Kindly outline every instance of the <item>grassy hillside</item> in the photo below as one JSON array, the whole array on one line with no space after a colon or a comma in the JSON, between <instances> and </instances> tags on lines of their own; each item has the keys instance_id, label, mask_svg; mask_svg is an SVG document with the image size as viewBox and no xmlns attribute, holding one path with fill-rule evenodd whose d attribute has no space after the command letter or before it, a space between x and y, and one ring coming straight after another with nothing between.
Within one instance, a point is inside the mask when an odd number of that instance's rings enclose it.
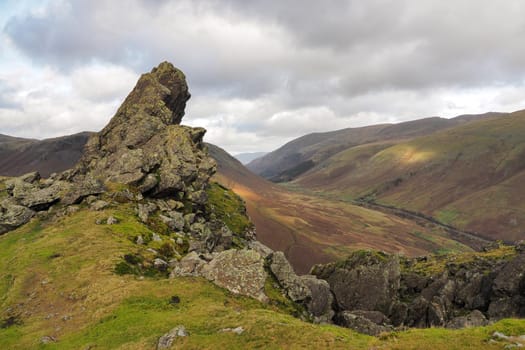
<instances>
[{"instance_id":1,"label":"grassy hillside","mask_svg":"<svg viewBox=\"0 0 525 350\"><path fill-rule=\"evenodd\" d=\"M349 148L368 143L410 139L415 137L432 134L438 131L486 118L504 115L500 113L487 113L480 115L465 115L450 119L445 119L437 117L426 118L397 124L383 124L357 128L351 128L323 133L313 133L296 139L284 145L278 149L248 164L247 167L254 172L274 182L286 182L294 179L326 160L331 156Z\"/></svg>"},{"instance_id":2,"label":"grassy hillside","mask_svg":"<svg viewBox=\"0 0 525 350\"><path fill-rule=\"evenodd\" d=\"M124 254L136 251L137 247L130 238L139 232L143 233L149 229L139 223L130 209L125 206L96 212L84 209L51 222L43 222L37 219L15 231L0 236L0 349L154 349L159 336L181 323L187 328L190 336L176 340L173 349L245 349L250 348L283 349L320 348L339 349L475 349L480 348L501 349L505 343L489 343L490 335L495 330L514 335L525 334L525 322L517 320L505 320L489 327L456 331L438 329L416 330L386 334L378 338L361 335L349 330L333 326L318 326L301 321L287 314L276 306L266 305L247 298L235 296L201 279L189 278L141 277L115 274L114 269ZM112 215L120 219L120 223L113 225L94 225L95 220ZM240 336L220 329L242 326L246 330ZM55 338L56 342L42 345L41 340L45 336ZM181 298L179 303L169 304L173 296Z\"/></svg>"},{"instance_id":3,"label":"grassy hillside","mask_svg":"<svg viewBox=\"0 0 525 350\"><path fill-rule=\"evenodd\" d=\"M326 160L295 181L299 186L331 192L335 197L362 198L392 205L434 216L444 222L497 239L515 240L524 236L520 225L525 213L525 205L521 199L525 197L525 187L519 185L525 176L525 110L507 115L484 119L429 135L402 142L371 143L347 149Z\"/></svg>"},{"instance_id":4,"label":"grassy hillside","mask_svg":"<svg viewBox=\"0 0 525 350\"><path fill-rule=\"evenodd\" d=\"M413 256L433 252L456 251L468 251L470 248L456 241L440 228L430 225L416 223L410 220L360 207L344 201L327 198L307 192L299 192L294 188L289 189L271 183L251 173L235 159L216 146L209 145L210 154L218 163L217 181L232 189L246 201L248 212L256 227L258 239L274 249L284 251L298 273L307 273L313 264L332 261L344 257L349 251L365 248L377 249L395 253L401 253Z\"/></svg>"}]
</instances>

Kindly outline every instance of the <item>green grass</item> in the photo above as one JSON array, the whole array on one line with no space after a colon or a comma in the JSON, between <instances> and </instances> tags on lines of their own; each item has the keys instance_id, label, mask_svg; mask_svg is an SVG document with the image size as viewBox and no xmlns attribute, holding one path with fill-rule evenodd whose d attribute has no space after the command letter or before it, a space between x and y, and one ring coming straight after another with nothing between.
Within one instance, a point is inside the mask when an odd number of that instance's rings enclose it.
<instances>
[{"instance_id":1,"label":"green grass","mask_svg":"<svg viewBox=\"0 0 525 350\"><path fill-rule=\"evenodd\" d=\"M437 212L436 216L437 220L445 224L449 225L454 223L454 222L460 214L457 210L441 210Z\"/></svg>"},{"instance_id":2,"label":"green grass","mask_svg":"<svg viewBox=\"0 0 525 350\"><path fill-rule=\"evenodd\" d=\"M243 236L246 230L251 228L252 224L246 214L244 203L240 197L232 191L217 183L211 183L207 190L208 198L208 203L207 205L208 211L214 213L217 217L219 219L225 223L231 231L239 236Z\"/></svg>"},{"instance_id":3,"label":"green grass","mask_svg":"<svg viewBox=\"0 0 525 350\"><path fill-rule=\"evenodd\" d=\"M131 275L120 276L113 272L114 265L126 255L139 249L129 238L129 232L138 232L145 227L128 208L122 206L95 213L85 209L53 222L41 222L35 219L31 223L0 237L0 323L14 316L21 323L0 329L0 349L7 349L107 349L154 349L159 336L180 324L185 326L190 335L175 341L174 349L371 349L397 349L502 348L486 343L492 331L499 330L509 334L517 335L525 333L525 321L505 320L489 327L458 331L436 329L399 332L377 338L358 334L350 330L334 326L320 326L305 322L290 315L300 311L285 298L271 280L267 282L266 291L273 301L268 304L263 304L255 300L234 295L200 278L141 278ZM112 215L121 218L121 223L114 225L94 225L95 220ZM219 331L225 328L233 328L241 326L246 330L242 335ZM39 343L42 336L54 336L58 342L46 345ZM169 302L175 295L181 300L177 305Z\"/></svg>"}]
</instances>

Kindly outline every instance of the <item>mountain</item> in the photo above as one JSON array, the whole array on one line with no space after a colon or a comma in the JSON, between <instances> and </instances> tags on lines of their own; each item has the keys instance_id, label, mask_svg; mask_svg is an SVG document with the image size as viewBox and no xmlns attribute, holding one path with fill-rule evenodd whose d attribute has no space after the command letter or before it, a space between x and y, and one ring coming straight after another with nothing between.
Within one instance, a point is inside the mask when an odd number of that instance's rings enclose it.
<instances>
[{"instance_id":1,"label":"mountain","mask_svg":"<svg viewBox=\"0 0 525 350\"><path fill-rule=\"evenodd\" d=\"M252 173L237 160L219 147L208 144L211 157L217 161L218 169L214 179L226 187L230 188L245 200L248 213L255 226L258 239L273 249L284 252L296 271L300 273L307 273L313 265L343 258L353 250L368 248L415 256L438 251L470 251L472 246L477 249L486 244L487 241L449 230L425 220L415 220L395 214L387 213L307 192L299 192L293 188L286 188L272 183Z\"/></svg>"},{"instance_id":2,"label":"mountain","mask_svg":"<svg viewBox=\"0 0 525 350\"><path fill-rule=\"evenodd\" d=\"M234 157L239 160L242 164L247 164L254 160L263 156L267 154L267 152L252 152L250 153L244 153L236 154Z\"/></svg>"},{"instance_id":3,"label":"mountain","mask_svg":"<svg viewBox=\"0 0 525 350\"><path fill-rule=\"evenodd\" d=\"M355 250L339 261L315 266L310 275L297 275L283 252L272 250L257 240L242 199L228 188L213 181L222 178L235 186L250 175L239 162L216 147L208 146L218 160L216 165L203 141L205 129L180 125L190 95L184 74L166 61L142 76L107 126L89 138L78 162L70 169L43 179L37 171L18 177L0 177L0 345L2 349L167 349L171 348L212 349L280 348L389 349L409 348L426 349L466 348L523 346L524 321L504 318L525 316L523 289L525 250L524 245L485 247L484 251L411 258L374 251ZM282 197L295 196L278 216L288 221L302 220L329 201L313 206L307 202L320 199L285 191ZM246 183L267 190L279 188L253 175ZM361 224L377 225L383 223L370 217ZM271 191L265 200L281 202ZM407 327L434 327L430 329L405 331ZM276 207L257 207L268 213ZM371 215L372 209L354 207ZM223 173L213 178L218 165ZM301 232L293 232L298 244ZM340 207L341 217L348 213ZM439 240L437 231L431 241ZM452 331L444 328L466 328Z\"/></svg>"},{"instance_id":4,"label":"mountain","mask_svg":"<svg viewBox=\"0 0 525 350\"><path fill-rule=\"evenodd\" d=\"M309 134L291 141L278 149L264 156L249 163L247 167L254 172L274 182L283 182L290 181L314 167L338 152L360 145L381 142L403 140L425 135L473 121L503 115L500 113L488 113L480 115L464 115L449 119L434 117L396 124L383 124L357 128L351 128L329 132Z\"/></svg>"},{"instance_id":5,"label":"mountain","mask_svg":"<svg viewBox=\"0 0 525 350\"><path fill-rule=\"evenodd\" d=\"M406 141L386 141L370 143L348 148L328 158L294 180L297 185L311 189L331 193L337 196L368 201L410 210L434 217L441 221L492 239L515 241L525 238L522 228L525 210L522 199L525 195L522 184L525 179L525 111L519 111L506 115L486 118Z\"/></svg>"},{"instance_id":6,"label":"mountain","mask_svg":"<svg viewBox=\"0 0 525 350\"><path fill-rule=\"evenodd\" d=\"M18 176L33 171L38 171L42 176L47 177L52 173L60 172L73 167L80 157L84 146L88 139L94 133L85 132L77 134L55 138L40 140L17 138L0 134L0 174L6 176Z\"/></svg>"}]
</instances>

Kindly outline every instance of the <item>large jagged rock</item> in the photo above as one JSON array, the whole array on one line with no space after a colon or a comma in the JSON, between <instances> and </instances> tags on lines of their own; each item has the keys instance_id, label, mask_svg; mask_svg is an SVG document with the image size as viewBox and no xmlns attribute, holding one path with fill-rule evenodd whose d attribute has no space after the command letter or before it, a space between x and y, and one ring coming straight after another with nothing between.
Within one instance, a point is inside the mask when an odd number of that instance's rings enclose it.
<instances>
[{"instance_id":1,"label":"large jagged rock","mask_svg":"<svg viewBox=\"0 0 525 350\"><path fill-rule=\"evenodd\" d=\"M283 287L290 299L296 302L303 301L311 299L311 291L295 273L292 267L282 252L275 252L269 256L269 267L281 286Z\"/></svg>"},{"instance_id":2,"label":"large jagged rock","mask_svg":"<svg viewBox=\"0 0 525 350\"><path fill-rule=\"evenodd\" d=\"M164 62L147 74L142 75L134 89L128 96L108 125L100 132L91 138L72 178L81 178L87 174L105 183L120 183L137 186L144 194L157 197L178 195L180 199L185 198L200 204L206 200L202 191L215 170L215 162L207 155L202 139L205 133L204 128L194 128L178 125L183 117L185 105L190 96L185 79L184 74L170 63Z\"/></svg>"},{"instance_id":3,"label":"large jagged rock","mask_svg":"<svg viewBox=\"0 0 525 350\"><path fill-rule=\"evenodd\" d=\"M267 256L268 263L268 267L288 296L293 301L303 304L316 323L330 323L334 315L333 306L333 296L327 281L319 279L314 275L297 276L292 267L282 252L273 252Z\"/></svg>"},{"instance_id":4,"label":"large jagged rock","mask_svg":"<svg viewBox=\"0 0 525 350\"><path fill-rule=\"evenodd\" d=\"M343 262L314 266L312 273L321 279L327 280L335 297L336 304L340 310L361 310L380 311L389 316L393 303L397 300L400 281L400 269L398 256L379 252L363 251L357 251L351 255Z\"/></svg>"}]
</instances>

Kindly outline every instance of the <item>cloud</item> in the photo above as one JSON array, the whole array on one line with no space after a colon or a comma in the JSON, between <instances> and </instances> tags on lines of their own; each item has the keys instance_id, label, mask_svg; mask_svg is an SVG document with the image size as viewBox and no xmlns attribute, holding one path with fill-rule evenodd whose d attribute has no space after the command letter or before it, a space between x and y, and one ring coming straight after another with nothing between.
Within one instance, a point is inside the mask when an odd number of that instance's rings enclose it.
<instances>
[{"instance_id":1,"label":"cloud","mask_svg":"<svg viewBox=\"0 0 525 350\"><path fill-rule=\"evenodd\" d=\"M123 8L122 2L87 0L50 0L36 9L17 11L6 17L1 39L8 44L0 52L0 131L40 137L85 129L97 130L107 122L138 76L165 59L171 61L185 72L192 94L184 122L193 125L198 123L209 128L207 139L232 152L269 150L305 133L385 122L393 122L435 115L449 116L493 110L508 111L525 107L522 93L525 88L525 47L521 43L525 33L523 18L525 3L520 0L459 0L452 2L433 0L416 1L298 0L285 1L195 0L163 1L128 0ZM2 57L18 55L23 78L5 72L13 70L2 63ZM9 115L18 117L11 122Z\"/></svg>"}]
</instances>

